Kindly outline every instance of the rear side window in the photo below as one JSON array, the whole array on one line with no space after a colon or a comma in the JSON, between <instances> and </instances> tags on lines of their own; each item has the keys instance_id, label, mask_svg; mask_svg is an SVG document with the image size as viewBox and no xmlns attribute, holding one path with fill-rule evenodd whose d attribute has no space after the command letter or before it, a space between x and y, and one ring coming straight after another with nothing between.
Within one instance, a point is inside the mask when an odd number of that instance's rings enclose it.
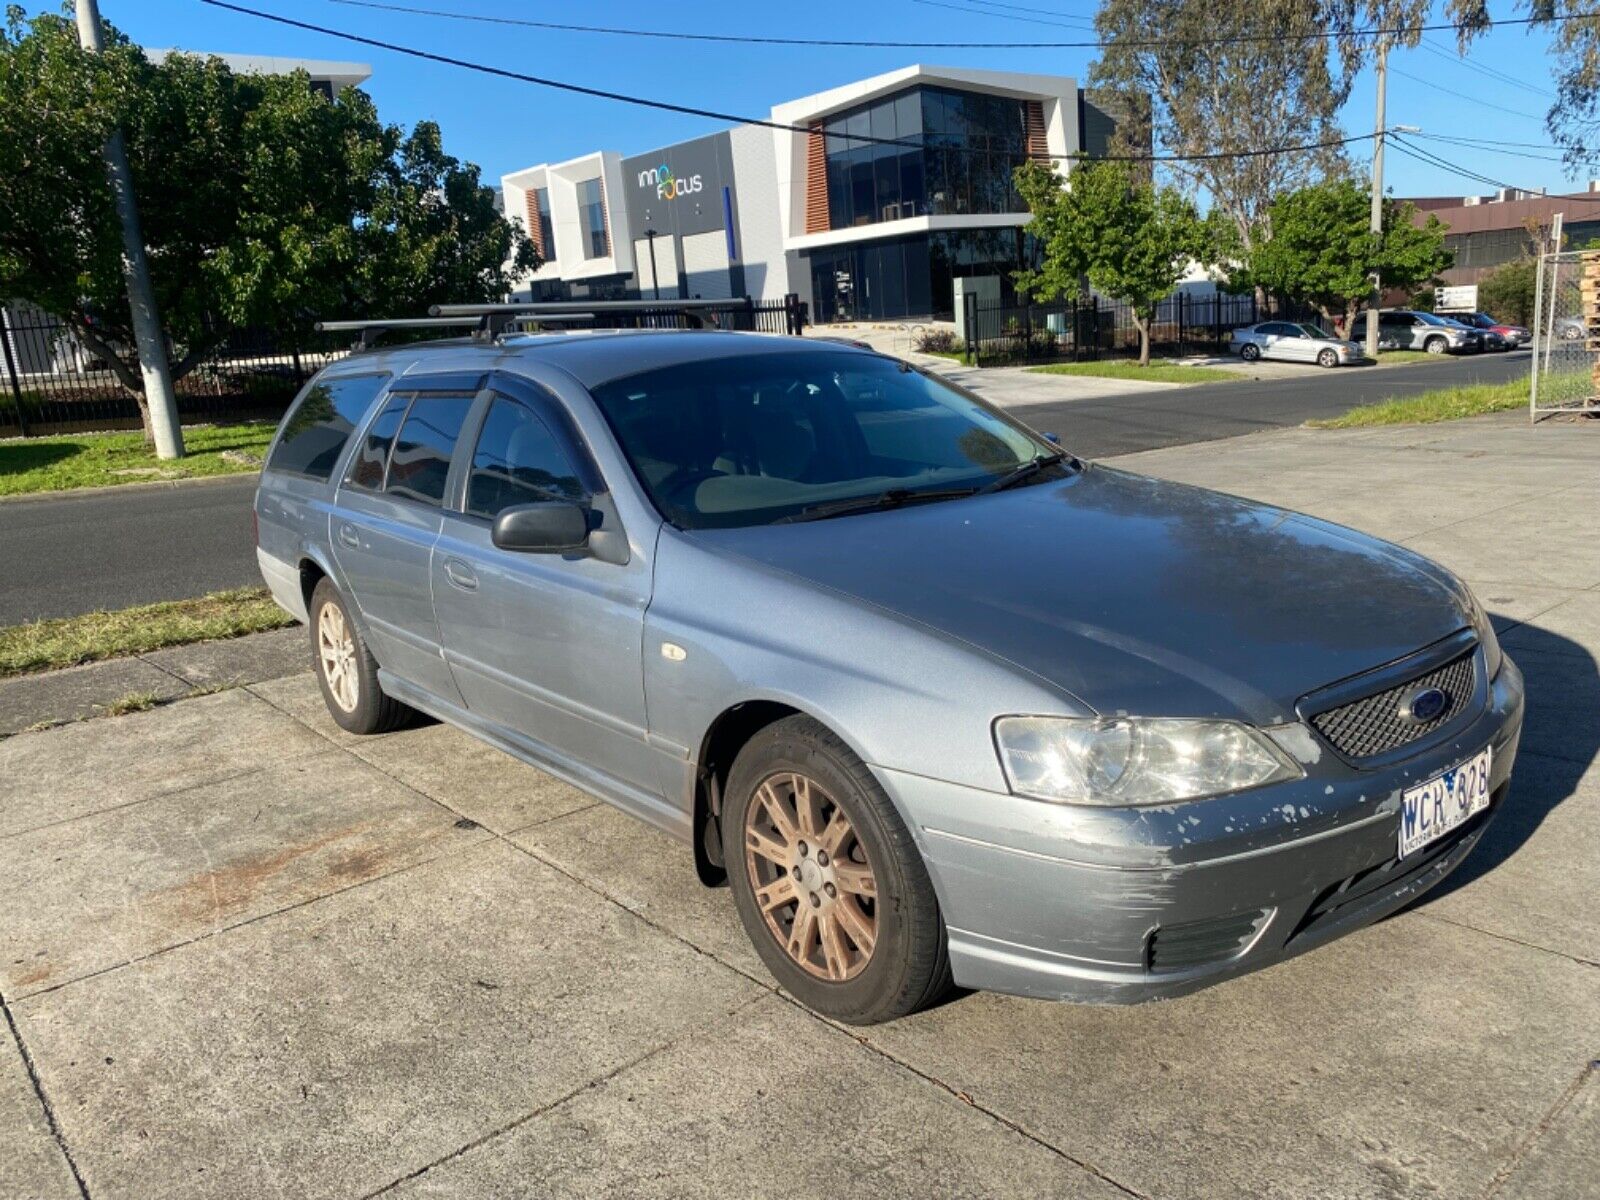
<instances>
[{"instance_id":1,"label":"rear side window","mask_svg":"<svg viewBox=\"0 0 1600 1200\"><path fill-rule=\"evenodd\" d=\"M546 425L526 404L497 395L486 417L475 451L467 485L466 512L493 520L506 507L554 499L579 500L586 494L569 459Z\"/></svg>"},{"instance_id":2,"label":"rear side window","mask_svg":"<svg viewBox=\"0 0 1600 1200\"><path fill-rule=\"evenodd\" d=\"M383 486L385 469L390 449L411 398L409 394L391 396L382 410L368 427L349 473L349 483L371 491L380 491Z\"/></svg>"},{"instance_id":3,"label":"rear side window","mask_svg":"<svg viewBox=\"0 0 1600 1200\"><path fill-rule=\"evenodd\" d=\"M473 403L474 395L422 393L416 396L394 441L385 488L386 493L442 507L452 455L464 421Z\"/></svg>"},{"instance_id":4,"label":"rear side window","mask_svg":"<svg viewBox=\"0 0 1600 1200\"><path fill-rule=\"evenodd\" d=\"M371 402L388 380L388 375L367 375L326 380L316 383L305 393L287 416L281 435L267 464L269 469L290 472L321 480L329 478L354 429L360 422Z\"/></svg>"}]
</instances>

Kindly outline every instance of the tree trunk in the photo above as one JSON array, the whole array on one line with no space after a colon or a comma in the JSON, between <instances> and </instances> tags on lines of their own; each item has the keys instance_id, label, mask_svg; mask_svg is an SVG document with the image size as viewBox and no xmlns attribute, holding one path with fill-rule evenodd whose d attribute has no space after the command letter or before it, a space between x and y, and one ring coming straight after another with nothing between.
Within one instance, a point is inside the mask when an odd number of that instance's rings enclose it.
<instances>
[{"instance_id":1,"label":"tree trunk","mask_svg":"<svg viewBox=\"0 0 1600 1200\"><path fill-rule=\"evenodd\" d=\"M122 387L135 398L139 411L144 441L147 447L153 446L155 438L148 400L144 391L142 376L129 367L106 341L85 321L68 317L68 324L84 345L106 362Z\"/></svg>"},{"instance_id":2,"label":"tree trunk","mask_svg":"<svg viewBox=\"0 0 1600 1200\"><path fill-rule=\"evenodd\" d=\"M1139 366L1148 367L1150 360L1150 318L1135 311L1132 315L1140 340Z\"/></svg>"}]
</instances>

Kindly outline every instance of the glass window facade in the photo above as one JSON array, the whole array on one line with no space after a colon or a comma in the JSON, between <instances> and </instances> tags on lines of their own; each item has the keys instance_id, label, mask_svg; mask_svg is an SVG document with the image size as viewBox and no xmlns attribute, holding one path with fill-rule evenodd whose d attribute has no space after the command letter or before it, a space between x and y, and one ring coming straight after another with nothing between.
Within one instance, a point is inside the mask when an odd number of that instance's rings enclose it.
<instances>
[{"instance_id":1,"label":"glass window facade","mask_svg":"<svg viewBox=\"0 0 1600 1200\"><path fill-rule=\"evenodd\" d=\"M1034 238L1021 227L936 232L814 250L808 253L812 276L813 320L820 322L952 314L954 278L993 275L1000 279L1002 297L1009 302L1015 294L1012 276L1021 267L1038 265L1038 251Z\"/></svg>"},{"instance_id":2,"label":"glass window facade","mask_svg":"<svg viewBox=\"0 0 1600 1200\"><path fill-rule=\"evenodd\" d=\"M986 94L920 86L833 116L824 125L830 227L837 229L926 215L1003 213L1024 211L1012 175L1026 159L1026 110L1024 101Z\"/></svg>"},{"instance_id":3,"label":"glass window facade","mask_svg":"<svg viewBox=\"0 0 1600 1200\"><path fill-rule=\"evenodd\" d=\"M577 202L580 215L585 259L606 258L610 252L609 234L604 209L604 199L601 181L597 178L582 181L577 186Z\"/></svg>"}]
</instances>

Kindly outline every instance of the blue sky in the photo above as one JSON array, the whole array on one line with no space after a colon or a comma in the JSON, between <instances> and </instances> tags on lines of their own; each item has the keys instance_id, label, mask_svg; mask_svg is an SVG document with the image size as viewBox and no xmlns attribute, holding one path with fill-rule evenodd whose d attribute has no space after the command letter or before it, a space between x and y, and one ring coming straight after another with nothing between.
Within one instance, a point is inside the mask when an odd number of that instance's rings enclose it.
<instances>
[{"instance_id":1,"label":"blue sky","mask_svg":"<svg viewBox=\"0 0 1600 1200\"><path fill-rule=\"evenodd\" d=\"M430 51L535 74L745 115L767 117L771 104L917 61L1085 76L1093 50L917 50L732 46L553 32L367 10L325 0L237 0L251 7ZM147 46L365 61L374 68L368 87L385 119L408 124L426 118L440 123L448 151L478 163L491 183L510 170L602 148L633 154L720 127L718 122L629 106L493 78L271 24L188 0L100 0L102 15ZM396 0L404 4L470 13L641 28L754 35L917 40L1090 41L1094 0L1017 0L1002 7L992 0L817 0L781 5L695 0L674 6L617 0L535 5L475 0ZM1431 47L1396 53L1391 59L1389 122L1421 126L1427 133L1544 145L1543 116L1554 88L1547 34L1515 27L1489 33L1463 64L1447 34L1429 34ZM1485 148L1422 141L1438 156L1517 186L1566 187L1561 164ZM1397 195L1463 195L1490 188L1390 151L1385 179ZM1373 129L1373 81L1369 70L1359 82L1342 118L1348 133ZM1491 10L1502 18L1521 14L1505 0Z\"/></svg>"}]
</instances>

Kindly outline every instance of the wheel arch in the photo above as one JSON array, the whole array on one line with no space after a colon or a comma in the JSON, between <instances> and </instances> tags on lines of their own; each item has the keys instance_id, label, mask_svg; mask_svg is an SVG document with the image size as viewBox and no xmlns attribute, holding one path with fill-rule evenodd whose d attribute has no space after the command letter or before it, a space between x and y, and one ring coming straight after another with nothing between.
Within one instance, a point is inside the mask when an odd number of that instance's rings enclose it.
<instances>
[{"instance_id":1,"label":"wheel arch","mask_svg":"<svg viewBox=\"0 0 1600 1200\"><path fill-rule=\"evenodd\" d=\"M863 762L869 761L860 748L835 721L799 705L792 698L752 697L725 707L708 725L697 748L693 772L692 838L697 876L706 886L720 886L725 878L717 819L720 815L723 790L735 759L746 744L765 728L790 716L803 716L817 722L840 739Z\"/></svg>"}]
</instances>

